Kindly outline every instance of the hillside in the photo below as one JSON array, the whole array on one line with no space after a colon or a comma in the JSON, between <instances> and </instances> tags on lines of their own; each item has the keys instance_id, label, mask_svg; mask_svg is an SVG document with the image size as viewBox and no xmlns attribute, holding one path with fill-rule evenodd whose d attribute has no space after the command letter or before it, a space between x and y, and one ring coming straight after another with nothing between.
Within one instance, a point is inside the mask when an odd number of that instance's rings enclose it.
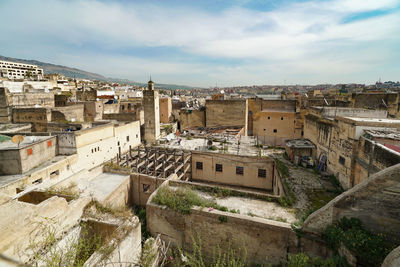
<instances>
[{"instance_id":1,"label":"hillside","mask_svg":"<svg viewBox=\"0 0 400 267\"><path fill-rule=\"evenodd\" d=\"M97 80L101 80L111 82L123 83L132 85L143 86L147 84L133 81L127 79L109 78L99 74L65 66L48 63L43 62L35 60L28 60L2 56L0 54L0 60L10 61L29 64L33 64L38 66L43 69L44 73L48 74L49 73L57 73L65 76L71 78L88 79ZM156 88L169 89L190 89L194 87L182 85L168 84L156 84Z\"/></svg>"}]
</instances>

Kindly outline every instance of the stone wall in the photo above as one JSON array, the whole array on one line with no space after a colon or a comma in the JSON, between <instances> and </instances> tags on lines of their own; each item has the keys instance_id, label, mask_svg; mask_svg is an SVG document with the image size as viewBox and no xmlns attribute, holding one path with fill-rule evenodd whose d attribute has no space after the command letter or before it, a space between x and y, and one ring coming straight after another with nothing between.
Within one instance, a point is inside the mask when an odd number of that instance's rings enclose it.
<instances>
[{"instance_id":1,"label":"stone wall","mask_svg":"<svg viewBox=\"0 0 400 267\"><path fill-rule=\"evenodd\" d=\"M353 107L357 108L361 108L380 109L387 110L388 114L392 117L396 116L398 111L399 97L399 93L352 93L352 99Z\"/></svg>"},{"instance_id":2,"label":"stone wall","mask_svg":"<svg viewBox=\"0 0 400 267\"><path fill-rule=\"evenodd\" d=\"M84 117L84 105L80 104L76 104L78 105L72 105L61 107L56 107L51 109L52 115L52 117L51 121L55 121L64 122L66 121L71 122L82 122L85 120Z\"/></svg>"},{"instance_id":3,"label":"stone wall","mask_svg":"<svg viewBox=\"0 0 400 267\"><path fill-rule=\"evenodd\" d=\"M354 181L356 185L363 181L369 176L377 172L394 165L400 163L400 154L382 145L364 137L359 138L357 153L355 158L355 162Z\"/></svg>"},{"instance_id":4,"label":"stone wall","mask_svg":"<svg viewBox=\"0 0 400 267\"><path fill-rule=\"evenodd\" d=\"M205 110L186 110L182 109L179 114L180 118L180 127L182 130L185 129L195 127L205 127Z\"/></svg>"},{"instance_id":5,"label":"stone wall","mask_svg":"<svg viewBox=\"0 0 400 267\"><path fill-rule=\"evenodd\" d=\"M379 172L371 176L352 188L338 196L326 205L309 216L306 220L303 228L305 231L317 234L321 234L327 226L337 221L343 217L354 217L360 219L368 230L378 233L383 233L393 238L400 239L400 209L398 202L400 195L400 163Z\"/></svg>"},{"instance_id":6,"label":"stone wall","mask_svg":"<svg viewBox=\"0 0 400 267\"><path fill-rule=\"evenodd\" d=\"M247 135L248 111L248 100L206 100L206 127L234 126L245 126L245 135Z\"/></svg>"},{"instance_id":7,"label":"stone wall","mask_svg":"<svg viewBox=\"0 0 400 267\"><path fill-rule=\"evenodd\" d=\"M171 98L169 97L162 97L164 98L159 98L160 117L160 122L163 123L168 123L170 120L171 115L172 111L172 105Z\"/></svg>"},{"instance_id":8,"label":"stone wall","mask_svg":"<svg viewBox=\"0 0 400 267\"><path fill-rule=\"evenodd\" d=\"M165 207L159 206L151 202L152 199L157 192L156 190L149 199L146 206L146 214L147 228L153 236L161 233L161 238L165 241L189 251L193 249L192 242L192 238L200 238L202 245L202 252L205 258L210 258L218 247L226 251L228 247L236 249L245 249L247 254L247 263L263 264L267 263L274 264L285 262L289 253L296 253L303 251L311 255L323 257L329 256L330 252L321 241L304 238L299 239L291 228L290 224L261 218L215 210L202 209L195 207L191 209L190 214L185 215ZM223 223L220 218L224 218ZM167 186L167 182L163 186Z\"/></svg>"},{"instance_id":9,"label":"stone wall","mask_svg":"<svg viewBox=\"0 0 400 267\"><path fill-rule=\"evenodd\" d=\"M32 131L35 132L46 132L47 130L47 122L51 122L51 113L50 109L44 108L13 108L12 115L13 113L13 122L16 123L32 123Z\"/></svg>"}]
</instances>

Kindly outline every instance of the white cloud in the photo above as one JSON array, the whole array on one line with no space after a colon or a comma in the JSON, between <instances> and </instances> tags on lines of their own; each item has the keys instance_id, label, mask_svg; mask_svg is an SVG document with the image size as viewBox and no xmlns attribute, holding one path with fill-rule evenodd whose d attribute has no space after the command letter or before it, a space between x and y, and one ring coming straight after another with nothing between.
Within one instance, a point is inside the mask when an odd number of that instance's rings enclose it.
<instances>
[{"instance_id":1,"label":"white cloud","mask_svg":"<svg viewBox=\"0 0 400 267\"><path fill-rule=\"evenodd\" d=\"M74 52L76 57L59 55L58 59L64 62L81 61L86 58L91 61L78 63L91 71L97 71L116 76L133 75L146 75L151 72L174 76L176 74L187 75L193 79L193 75L201 75L196 82L206 79L205 83L218 77L249 80L263 74L265 69L280 76L290 76L301 77L302 72L327 77L333 73L338 75L372 70L385 62L393 64L392 54L382 51L380 42L400 44L400 10L365 19L343 23L347 17L363 12L390 10L400 4L398 0L341 0L317 2L313 1L289 4L267 12L234 7L218 12L210 13L185 7L167 7L135 2L114 3L91 0L83 1L43 1L10 1L0 9L0 14L5 21L10 20L14 22L6 27L0 41L14 40L20 43L26 35L33 42L26 45L51 47L51 40L64 45L59 50L75 48ZM202 56L209 58L244 60L240 66L227 67L225 63L218 66L205 63L185 62L171 58L167 60L145 60L139 57L120 55L120 51L134 49L138 47L161 47L159 46L173 47L195 57ZM94 45L102 49L87 56L78 50L86 45ZM102 66L109 66L109 71L104 72ZM73 55L71 50L63 54ZM277 70L285 71L280 75ZM47 40L45 44L40 43Z\"/></svg>"}]
</instances>

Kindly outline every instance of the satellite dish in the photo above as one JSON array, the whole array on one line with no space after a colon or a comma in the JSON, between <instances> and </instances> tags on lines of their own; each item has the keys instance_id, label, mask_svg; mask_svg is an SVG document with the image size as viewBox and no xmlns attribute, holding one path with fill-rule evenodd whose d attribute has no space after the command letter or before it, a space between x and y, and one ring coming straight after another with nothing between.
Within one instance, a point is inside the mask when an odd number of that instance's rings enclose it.
<instances>
[{"instance_id":1,"label":"satellite dish","mask_svg":"<svg viewBox=\"0 0 400 267\"><path fill-rule=\"evenodd\" d=\"M14 144L18 144L18 148L19 146L19 144L24 141L24 137L21 135L14 135L11 139L11 140Z\"/></svg>"}]
</instances>

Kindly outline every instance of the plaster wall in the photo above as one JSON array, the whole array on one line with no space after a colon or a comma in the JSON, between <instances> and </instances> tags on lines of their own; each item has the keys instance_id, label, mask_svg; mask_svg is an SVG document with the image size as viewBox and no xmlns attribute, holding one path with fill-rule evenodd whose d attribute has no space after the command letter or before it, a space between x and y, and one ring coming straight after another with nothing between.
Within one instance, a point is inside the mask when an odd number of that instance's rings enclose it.
<instances>
[{"instance_id":1,"label":"plaster wall","mask_svg":"<svg viewBox=\"0 0 400 267\"><path fill-rule=\"evenodd\" d=\"M192 180L194 181L211 182L259 189L268 190L273 190L274 162L271 158L264 158L241 156L222 154L198 152L192 152ZM262 169L266 170L266 178L262 178L258 177L258 169ZM243 175L236 174L236 166L243 167ZM222 164L222 172L216 172L216 164ZM202 162L202 170L196 168L198 162Z\"/></svg>"}]
</instances>

